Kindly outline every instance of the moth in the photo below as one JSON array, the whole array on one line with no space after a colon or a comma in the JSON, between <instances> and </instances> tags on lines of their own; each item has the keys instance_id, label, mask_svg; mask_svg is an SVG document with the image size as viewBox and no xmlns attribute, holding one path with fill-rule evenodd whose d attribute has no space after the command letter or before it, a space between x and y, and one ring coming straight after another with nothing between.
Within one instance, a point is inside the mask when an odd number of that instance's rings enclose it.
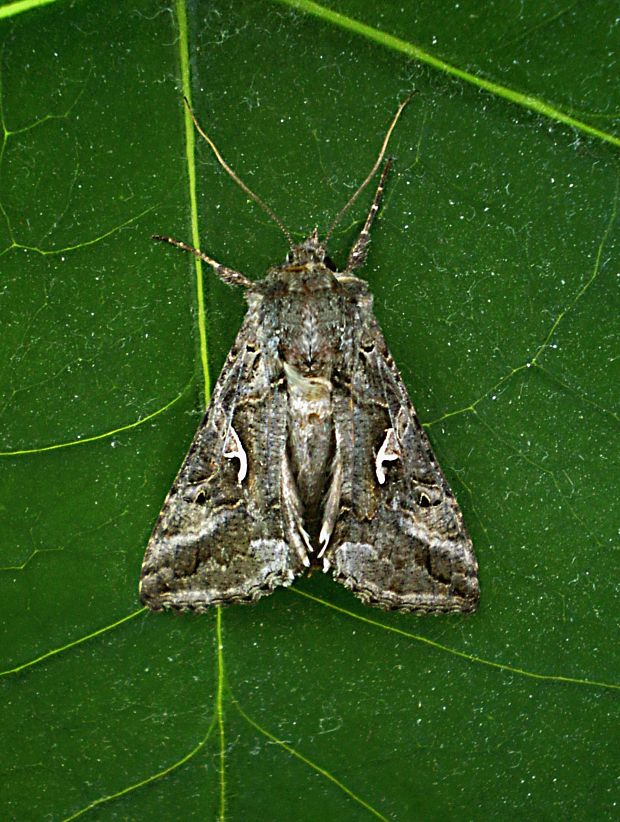
<instances>
[{"instance_id":1,"label":"moth","mask_svg":"<svg viewBox=\"0 0 620 822\"><path fill-rule=\"evenodd\" d=\"M439 466L375 318L367 282L355 275L366 260L372 226L393 159L387 158L367 218L342 271L337 271L325 251L333 230L382 166L389 139L408 98L395 113L371 171L337 216L322 242L316 229L298 244L269 207L238 178L187 107L196 127L232 179L271 216L287 238L290 249L283 264L271 267L263 279L254 281L183 242L159 235L154 237L190 252L206 262L225 283L243 288L248 305L246 316L214 389L211 400L162 509L146 549L140 581L140 600L151 609L205 612L210 606L253 602L280 586L286 586L312 566L320 566L366 603L386 609L424 613L471 612L479 600L478 567L460 509Z\"/></svg>"}]
</instances>

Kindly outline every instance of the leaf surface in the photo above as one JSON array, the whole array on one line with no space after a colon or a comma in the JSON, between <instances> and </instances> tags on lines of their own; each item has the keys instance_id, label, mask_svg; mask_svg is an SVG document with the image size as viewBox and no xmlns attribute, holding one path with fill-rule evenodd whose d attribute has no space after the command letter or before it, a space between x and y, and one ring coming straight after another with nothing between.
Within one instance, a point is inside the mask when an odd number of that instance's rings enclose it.
<instances>
[{"instance_id":1,"label":"leaf surface","mask_svg":"<svg viewBox=\"0 0 620 822\"><path fill-rule=\"evenodd\" d=\"M0 169L1 589L3 770L3 819L286 819L488 820L500 817L611 819L616 798L618 685L617 398L618 147L617 16L611 4L507 3L413 4L236 2L164 6L151 0L121 4L51 3L0 6L3 144ZM240 176L272 207L296 238L326 227L372 164L396 104L414 86L418 91L394 133L390 150L396 161L366 267L379 321L468 523L481 565L481 608L473 617L418 618L368 609L320 573L249 608L232 608L201 617L148 614L138 608L137 578L150 530L203 411L205 387L217 376L243 316L243 298L173 249L150 242L152 233L176 235L256 279L288 250L279 230L218 167L209 148L189 130L180 95L188 94L204 127ZM338 229L329 251L342 265L370 201L370 193Z\"/></svg>"}]
</instances>

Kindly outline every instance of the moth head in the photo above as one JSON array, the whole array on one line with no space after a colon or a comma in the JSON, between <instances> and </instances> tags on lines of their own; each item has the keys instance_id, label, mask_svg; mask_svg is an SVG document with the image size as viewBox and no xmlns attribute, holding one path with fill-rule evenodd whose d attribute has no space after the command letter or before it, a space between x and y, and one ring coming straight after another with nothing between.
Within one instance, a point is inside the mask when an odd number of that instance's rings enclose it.
<instances>
[{"instance_id":1,"label":"moth head","mask_svg":"<svg viewBox=\"0 0 620 822\"><path fill-rule=\"evenodd\" d=\"M302 243L292 246L287 255L285 263L283 267L289 270L298 266L305 266L308 264L315 264L324 265L330 269L335 271L335 267L331 259L326 254L324 245L319 239L317 226L315 227L311 235L305 239Z\"/></svg>"}]
</instances>

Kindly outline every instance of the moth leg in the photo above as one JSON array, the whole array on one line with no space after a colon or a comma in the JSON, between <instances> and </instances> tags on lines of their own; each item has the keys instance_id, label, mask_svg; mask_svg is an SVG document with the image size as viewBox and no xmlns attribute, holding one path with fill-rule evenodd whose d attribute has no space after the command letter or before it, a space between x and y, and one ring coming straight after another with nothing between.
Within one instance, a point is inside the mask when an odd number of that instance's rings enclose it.
<instances>
[{"instance_id":1,"label":"moth leg","mask_svg":"<svg viewBox=\"0 0 620 822\"><path fill-rule=\"evenodd\" d=\"M385 163L375 195L372 203L365 223L356 242L350 252L345 270L347 273L361 267L365 263L368 251L368 246L370 239L370 230L375 217L378 211L382 197L386 178L389 172L393 162L391 156Z\"/></svg>"},{"instance_id":2,"label":"moth leg","mask_svg":"<svg viewBox=\"0 0 620 822\"><path fill-rule=\"evenodd\" d=\"M217 276L228 285L252 288L252 281L245 277L245 275L219 263L205 254L200 250L193 247L183 242L167 236L157 235L153 235L152 239L165 242L191 253L212 267Z\"/></svg>"}]
</instances>

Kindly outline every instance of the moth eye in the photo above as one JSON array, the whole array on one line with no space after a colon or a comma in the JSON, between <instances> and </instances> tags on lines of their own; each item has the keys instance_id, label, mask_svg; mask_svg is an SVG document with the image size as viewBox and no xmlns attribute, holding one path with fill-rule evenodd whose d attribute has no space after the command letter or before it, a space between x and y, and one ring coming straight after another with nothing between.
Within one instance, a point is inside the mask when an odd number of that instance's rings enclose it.
<instances>
[{"instance_id":1,"label":"moth eye","mask_svg":"<svg viewBox=\"0 0 620 822\"><path fill-rule=\"evenodd\" d=\"M330 270L335 272L337 269L335 264L332 259L328 256L325 256L323 261L325 266Z\"/></svg>"}]
</instances>

